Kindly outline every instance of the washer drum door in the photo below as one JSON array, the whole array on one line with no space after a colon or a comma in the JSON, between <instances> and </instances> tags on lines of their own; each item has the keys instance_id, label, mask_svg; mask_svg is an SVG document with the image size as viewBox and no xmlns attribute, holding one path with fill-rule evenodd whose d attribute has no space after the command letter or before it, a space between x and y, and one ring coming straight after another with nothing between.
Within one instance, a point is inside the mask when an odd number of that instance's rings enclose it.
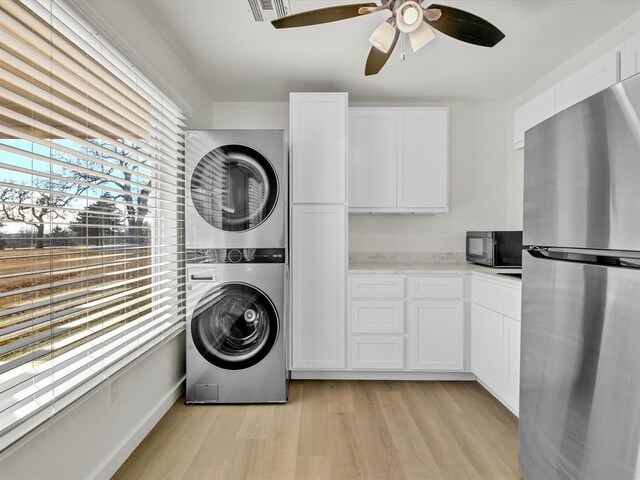
<instances>
[{"instance_id":1,"label":"washer drum door","mask_svg":"<svg viewBox=\"0 0 640 480\"><path fill-rule=\"evenodd\" d=\"M214 366L229 370L239 370L254 366L267 356L275 344L278 337L279 321L275 307L269 298L256 287L242 283L232 282L219 285L208 292L200 301L194 311L191 323L191 332L194 344L199 353Z\"/></svg>"},{"instance_id":2,"label":"washer drum door","mask_svg":"<svg viewBox=\"0 0 640 480\"><path fill-rule=\"evenodd\" d=\"M241 232L250 230L260 225L269 217L278 200L278 178L272 165L262 154L247 146L233 144L219 147L206 154L195 167L190 184L190 191L193 204L200 217L210 225L220 230L230 232Z\"/></svg>"}]
</instances>

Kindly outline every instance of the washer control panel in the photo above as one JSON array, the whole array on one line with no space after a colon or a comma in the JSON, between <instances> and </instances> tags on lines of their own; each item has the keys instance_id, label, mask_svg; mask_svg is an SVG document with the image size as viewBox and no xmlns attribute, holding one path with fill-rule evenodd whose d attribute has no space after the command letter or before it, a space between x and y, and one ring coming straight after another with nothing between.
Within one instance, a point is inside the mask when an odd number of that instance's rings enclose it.
<instances>
[{"instance_id":1,"label":"washer control panel","mask_svg":"<svg viewBox=\"0 0 640 480\"><path fill-rule=\"evenodd\" d=\"M187 249L187 264L224 264L233 263L237 264L256 263L286 263L286 249L275 249L260 248L258 249L248 248L233 248L231 249Z\"/></svg>"}]
</instances>

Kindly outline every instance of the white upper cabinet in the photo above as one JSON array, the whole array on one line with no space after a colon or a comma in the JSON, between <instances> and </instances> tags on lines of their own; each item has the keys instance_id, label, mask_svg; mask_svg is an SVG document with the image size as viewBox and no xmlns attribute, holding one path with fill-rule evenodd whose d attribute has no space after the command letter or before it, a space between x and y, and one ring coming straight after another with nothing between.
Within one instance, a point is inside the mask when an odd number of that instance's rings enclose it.
<instances>
[{"instance_id":1,"label":"white upper cabinet","mask_svg":"<svg viewBox=\"0 0 640 480\"><path fill-rule=\"evenodd\" d=\"M369 208L374 207L394 208L396 204L396 161L398 146L396 135L396 112L389 109L351 108L349 114L349 207Z\"/></svg>"},{"instance_id":2,"label":"white upper cabinet","mask_svg":"<svg viewBox=\"0 0 640 480\"><path fill-rule=\"evenodd\" d=\"M517 149L524 147L524 137L525 131L547 119L554 115L556 111L555 104L555 93L554 89L550 89L521 106L515 111L514 120L514 142Z\"/></svg>"},{"instance_id":3,"label":"white upper cabinet","mask_svg":"<svg viewBox=\"0 0 640 480\"><path fill-rule=\"evenodd\" d=\"M351 108L350 112L349 173L349 211L353 213L436 213L448 211L448 136L449 114L448 108Z\"/></svg>"},{"instance_id":4,"label":"white upper cabinet","mask_svg":"<svg viewBox=\"0 0 640 480\"><path fill-rule=\"evenodd\" d=\"M556 102L556 111L559 112L602 90L611 86L618 82L619 78L619 48L604 55L557 84L555 88Z\"/></svg>"},{"instance_id":5,"label":"white upper cabinet","mask_svg":"<svg viewBox=\"0 0 640 480\"><path fill-rule=\"evenodd\" d=\"M290 93L290 151L292 160L292 203L344 204L346 200L346 174L344 166L346 161L347 123L348 102L346 93Z\"/></svg>"},{"instance_id":6,"label":"white upper cabinet","mask_svg":"<svg viewBox=\"0 0 640 480\"><path fill-rule=\"evenodd\" d=\"M404 110L398 112L398 159L397 206L401 208L414 209L429 209L435 211L446 211L448 206L448 108L438 109Z\"/></svg>"},{"instance_id":7,"label":"white upper cabinet","mask_svg":"<svg viewBox=\"0 0 640 480\"><path fill-rule=\"evenodd\" d=\"M640 35L637 35L625 41L622 48L621 67L621 79L625 79L640 72Z\"/></svg>"},{"instance_id":8,"label":"white upper cabinet","mask_svg":"<svg viewBox=\"0 0 640 480\"><path fill-rule=\"evenodd\" d=\"M640 49L640 39L634 44L630 42L627 49L630 53L626 53L622 45L597 59L563 80L550 89L541 94L519 107L514 114L514 143L516 149L523 149L526 130L540 123L555 114L616 83L620 80L620 56L622 50L622 68L625 69L625 64L632 51ZM638 65L636 58L635 62L628 60L630 64L627 69L637 69Z\"/></svg>"}]
</instances>

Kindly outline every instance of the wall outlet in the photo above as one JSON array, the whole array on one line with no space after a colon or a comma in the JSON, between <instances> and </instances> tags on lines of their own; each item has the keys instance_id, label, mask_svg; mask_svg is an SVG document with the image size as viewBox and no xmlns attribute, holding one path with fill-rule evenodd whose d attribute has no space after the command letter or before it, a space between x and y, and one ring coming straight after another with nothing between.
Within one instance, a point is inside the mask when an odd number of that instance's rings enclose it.
<instances>
[{"instance_id":1,"label":"wall outlet","mask_svg":"<svg viewBox=\"0 0 640 480\"><path fill-rule=\"evenodd\" d=\"M110 385L109 395L109 399L110 403L113 403L118 399L119 395L119 379L115 378L117 379L111 379L109 383Z\"/></svg>"}]
</instances>

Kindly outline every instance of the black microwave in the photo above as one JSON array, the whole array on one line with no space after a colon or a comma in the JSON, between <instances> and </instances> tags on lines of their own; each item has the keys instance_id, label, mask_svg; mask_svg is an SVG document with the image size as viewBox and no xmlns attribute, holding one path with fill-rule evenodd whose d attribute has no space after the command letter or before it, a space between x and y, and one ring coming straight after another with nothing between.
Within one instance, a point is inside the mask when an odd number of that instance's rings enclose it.
<instances>
[{"instance_id":1,"label":"black microwave","mask_svg":"<svg viewBox=\"0 0 640 480\"><path fill-rule=\"evenodd\" d=\"M522 267L522 231L468 231L466 238L466 261L488 266L501 268L510 267Z\"/></svg>"}]
</instances>

